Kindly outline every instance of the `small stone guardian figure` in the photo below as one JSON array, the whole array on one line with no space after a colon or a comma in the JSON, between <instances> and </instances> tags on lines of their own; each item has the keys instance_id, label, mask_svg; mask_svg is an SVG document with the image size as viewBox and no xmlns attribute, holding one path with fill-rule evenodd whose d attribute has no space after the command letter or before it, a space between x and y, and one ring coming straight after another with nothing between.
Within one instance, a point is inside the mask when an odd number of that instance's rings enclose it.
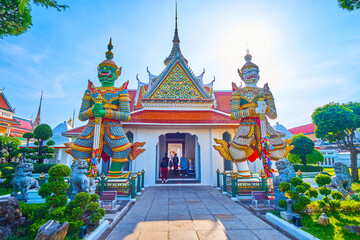
<instances>
[{"instance_id":1,"label":"small stone guardian figure","mask_svg":"<svg viewBox=\"0 0 360 240\"><path fill-rule=\"evenodd\" d=\"M11 196L15 197L19 200L25 202L29 201L28 194L28 190L33 189L39 189L39 182L32 177L32 172L34 168L32 163L22 163L17 166L15 171L14 178L12 181L13 189L13 193L11 193ZM22 191L20 195L18 195L18 190Z\"/></svg>"},{"instance_id":2,"label":"small stone guardian figure","mask_svg":"<svg viewBox=\"0 0 360 240\"><path fill-rule=\"evenodd\" d=\"M94 194L96 189L95 179L87 176L86 175L88 172L88 162L84 159L79 159L75 161L74 161L71 167L72 173L71 171L70 179L72 186L72 192L70 198L71 200L75 199L75 197L78 193L82 192L86 192L90 194Z\"/></svg>"},{"instance_id":3,"label":"small stone guardian figure","mask_svg":"<svg viewBox=\"0 0 360 240\"><path fill-rule=\"evenodd\" d=\"M292 141L283 141L272 127L271 127L266 118L276 119L277 115L274 99L272 94L267 84L262 88L256 86L259 79L259 67L255 64L251 62L252 57L248 49L245 58L246 62L238 72L246 87L239 87L233 82L233 92L231 98L231 118L234 120L239 120L239 126L233 140L228 143L224 140L218 139L214 139L217 144L213 146L221 155L225 159L236 163L238 172L241 177L251 177L248 161L253 162L257 159L263 160L264 170L267 176L273 175L272 173L276 172L275 167L271 162L275 162L286 157L289 152L293 147L289 145ZM266 140L266 145L264 145L264 140Z\"/></svg>"}]
</instances>

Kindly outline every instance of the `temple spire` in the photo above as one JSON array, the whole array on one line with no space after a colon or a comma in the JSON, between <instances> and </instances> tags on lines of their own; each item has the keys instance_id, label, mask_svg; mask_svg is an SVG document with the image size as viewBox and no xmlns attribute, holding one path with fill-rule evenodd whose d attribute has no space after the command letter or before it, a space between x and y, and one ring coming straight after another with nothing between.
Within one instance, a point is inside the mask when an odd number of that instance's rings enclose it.
<instances>
[{"instance_id":1,"label":"temple spire","mask_svg":"<svg viewBox=\"0 0 360 240\"><path fill-rule=\"evenodd\" d=\"M176 1L175 12L175 28L174 37L172 41L173 42L173 46L170 55L164 60L164 64L167 65L172 61L175 57L180 56L183 61L187 64L189 62L182 56L180 48L180 40L178 34L177 14L177 3Z\"/></svg>"},{"instance_id":2,"label":"temple spire","mask_svg":"<svg viewBox=\"0 0 360 240\"><path fill-rule=\"evenodd\" d=\"M43 91L42 90L41 95L39 106L37 115L34 124L33 122L33 127L34 129L41 124L41 117L40 119L41 112L41 108L43 95Z\"/></svg>"}]
</instances>

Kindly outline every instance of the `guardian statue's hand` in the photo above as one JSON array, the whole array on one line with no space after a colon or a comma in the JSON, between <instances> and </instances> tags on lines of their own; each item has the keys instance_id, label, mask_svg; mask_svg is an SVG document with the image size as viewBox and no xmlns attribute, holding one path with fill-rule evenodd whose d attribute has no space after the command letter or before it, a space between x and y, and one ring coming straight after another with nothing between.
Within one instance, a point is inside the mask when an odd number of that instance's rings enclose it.
<instances>
[{"instance_id":1,"label":"guardian statue's hand","mask_svg":"<svg viewBox=\"0 0 360 240\"><path fill-rule=\"evenodd\" d=\"M265 113L267 106L265 101L260 101L256 104L258 104L258 107L255 108L255 112L258 114L265 114Z\"/></svg>"},{"instance_id":2,"label":"guardian statue's hand","mask_svg":"<svg viewBox=\"0 0 360 240\"><path fill-rule=\"evenodd\" d=\"M93 112L95 117L104 117L105 115L105 110L103 108L103 104L101 103L95 103L92 109L92 113Z\"/></svg>"}]
</instances>

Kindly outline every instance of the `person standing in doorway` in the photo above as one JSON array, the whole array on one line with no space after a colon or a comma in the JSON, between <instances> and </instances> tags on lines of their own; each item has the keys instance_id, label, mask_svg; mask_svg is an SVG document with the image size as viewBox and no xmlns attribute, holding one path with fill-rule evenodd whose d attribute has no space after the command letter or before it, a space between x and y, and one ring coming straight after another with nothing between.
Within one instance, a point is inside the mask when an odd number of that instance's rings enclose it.
<instances>
[{"instance_id":1,"label":"person standing in doorway","mask_svg":"<svg viewBox=\"0 0 360 240\"><path fill-rule=\"evenodd\" d=\"M169 158L167 157L167 153L165 153L164 158L163 156L162 160L160 164L161 170L162 179L162 183L167 182L167 178L168 168Z\"/></svg>"},{"instance_id":2,"label":"person standing in doorway","mask_svg":"<svg viewBox=\"0 0 360 240\"><path fill-rule=\"evenodd\" d=\"M179 157L178 159L176 152L173 158L174 176L178 175L177 174L179 159Z\"/></svg>"},{"instance_id":3,"label":"person standing in doorway","mask_svg":"<svg viewBox=\"0 0 360 240\"><path fill-rule=\"evenodd\" d=\"M182 173L186 178L187 176L187 160L185 156L185 153L183 153L182 158L181 156L180 163L181 171L180 176L182 176Z\"/></svg>"}]
</instances>

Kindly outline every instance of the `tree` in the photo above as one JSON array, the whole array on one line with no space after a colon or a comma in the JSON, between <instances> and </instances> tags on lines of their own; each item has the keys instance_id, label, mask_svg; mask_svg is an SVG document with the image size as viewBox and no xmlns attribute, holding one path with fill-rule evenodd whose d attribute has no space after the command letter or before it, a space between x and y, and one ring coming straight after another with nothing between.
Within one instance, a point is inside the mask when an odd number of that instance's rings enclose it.
<instances>
[{"instance_id":1,"label":"tree","mask_svg":"<svg viewBox=\"0 0 360 240\"><path fill-rule=\"evenodd\" d=\"M54 157L53 152L54 154L54 148L50 146L55 144L53 140L48 141L52 136L53 135L52 130L50 126L46 124L41 124L35 128L34 133L34 138L38 140L33 143L38 147L36 147L32 149L28 149L27 152L26 158L30 158L37 161L37 163L42 164L45 158L46 159L50 159Z\"/></svg>"},{"instance_id":2,"label":"tree","mask_svg":"<svg viewBox=\"0 0 360 240\"><path fill-rule=\"evenodd\" d=\"M358 174L357 161L357 157L360 152L360 148L354 144L355 133L360 126L360 103L354 102L350 102L346 104L330 103L316 109L312 115L313 121L316 127L315 132L316 137L321 139L326 140L330 143L335 143L342 149L348 150L350 152L351 164L351 170L354 181L358 181L359 177Z\"/></svg>"},{"instance_id":3,"label":"tree","mask_svg":"<svg viewBox=\"0 0 360 240\"><path fill-rule=\"evenodd\" d=\"M62 11L69 7L68 6L59 4L57 0L0 0L0 37L2 38L5 36L14 35L18 35L23 33L27 31L32 26L31 7L31 1L34 5L41 6L47 8L54 8L58 11Z\"/></svg>"},{"instance_id":4,"label":"tree","mask_svg":"<svg viewBox=\"0 0 360 240\"><path fill-rule=\"evenodd\" d=\"M309 164L317 164L318 162L322 162L324 161L324 157L322 153L318 150L314 148L313 152L310 154L306 155L306 163ZM299 156L295 154L289 153L289 154L287 157L287 158L291 163L296 164L301 163L301 160Z\"/></svg>"},{"instance_id":5,"label":"tree","mask_svg":"<svg viewBox=\"0 0 360 240\"><path fill-rule=\"evenodd\" d=\"M339 7L345 9L349 11L354 11L356 9L360 9L360 1L358 0L338 0Z\"/></svg>"},{"instance_id":6,"label":"tree","mask_svg":"<svg viewBox=\"0 0 360 240\"><path fill-rule=\"evenodd\" d=\"M0 136L0 158L3 157L5 158L7 162L10 162L13 157L17 157L19 155L19 151L18 147L22 144L21 143L20 139L16 137L11 137L6 135L4 136Z\"/></svg>"},{"instance_id":7,"label":"tree","mask_svg":"<svg viewBox=\"0 0 360 240\"><path fill-rule=\"evenodd\" d=\"M295 147L290 151L290 153L298 156L301 160L304 166L305 165L307 164L307 160L306 155L312 154L314 150L314 142L308 137L301 133L299 133L293 137L293 140L291 144L292 145Z\"/></svg>"}]
</instances>

